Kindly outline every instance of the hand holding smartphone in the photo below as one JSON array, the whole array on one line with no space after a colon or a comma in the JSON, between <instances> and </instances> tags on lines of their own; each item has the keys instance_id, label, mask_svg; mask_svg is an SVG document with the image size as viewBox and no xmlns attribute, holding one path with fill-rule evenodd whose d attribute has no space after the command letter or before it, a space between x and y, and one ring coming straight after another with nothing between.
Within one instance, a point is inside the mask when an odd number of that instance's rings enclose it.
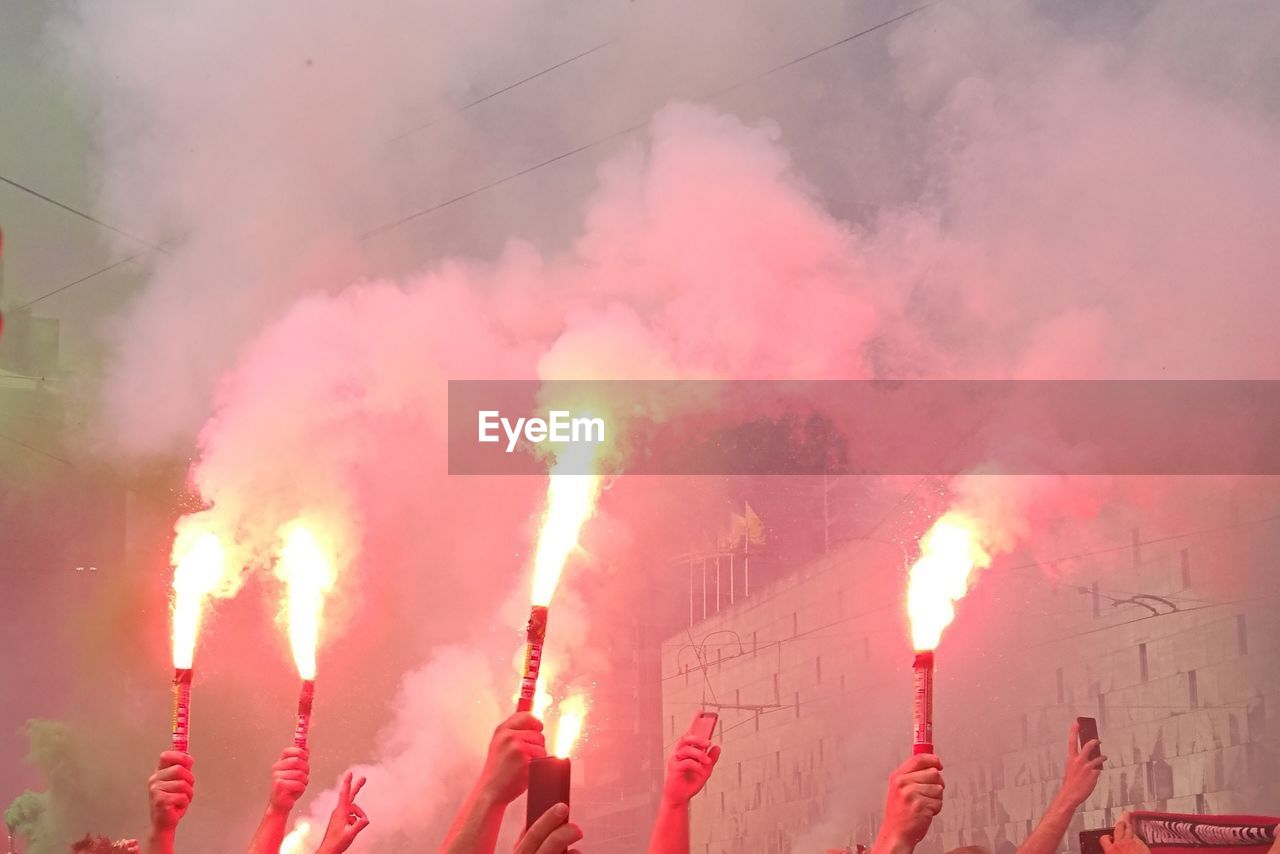
<instances>
[{"instance_id":1,"label":"hand holding smartphone","mask_svg":"<svg viewBox=\"0 0 1280 854\"><path fill-rule=\"evenodd\" d=\"M689 730L689 734L699 739L710 742L714 733L718 720L718 712L699 711L695 716Z\"/></svg>"},{"instance_id":2,"label":"hand holding smartphone","mask_svg":"<svg viewBox=\"0 0 1280 854\"><path fill-rule=\"evenodd\" d=\"M1077 717L1078 733L1078 746L1081 750L1088 742L1100 739L1096 719L1091 717ZM1087 758L1091 760L1098 758L1101 754L1100 744L1095 744L1091 750Z\"/></svg>"}]
</instances>

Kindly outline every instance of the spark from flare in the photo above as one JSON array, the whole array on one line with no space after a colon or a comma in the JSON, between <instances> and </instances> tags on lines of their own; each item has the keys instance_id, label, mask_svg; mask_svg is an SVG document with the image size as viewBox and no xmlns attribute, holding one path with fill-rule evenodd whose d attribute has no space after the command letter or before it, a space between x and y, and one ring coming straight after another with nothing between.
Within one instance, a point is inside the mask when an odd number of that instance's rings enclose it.
<instances>
[{"instance_id":1,"label":"spark from flare","mask_svg":"<svg viewBox=\"0 0 1280 854\"><path fill-rule=\"evenodd\" d=\"M223 579L226 557L220 540L214 533L181 524L172 553L175 568L173 582L174 595L172 605L172 653L174 668L191 669L201 616L205 601Z\"/></svg>"},{"instance_id":2,"label":"spark from flare","mask_svg":"<svg viewBox=\"0 0 1280 854\"><path fill-rule=\"evenodd\" d=\"M336 579L336 570L331 552L303 522L294 522L284 528L277 572L286 584L286 614L290 644L299 675L305 680L314 680L316 672L316 656L325 597L332 589Z\"/></svg>"},{"instance_id":3,"label":"spark from flare","mask_svg":"<svg viewBox=\"0 0 1280 854\"><path fill-rule=\"evenodd\" d=\"M557 684L560 673L559 663L556 658L544 655L541 660L538 679L530 710L533 715L541 720L545 720L546 713L554 704L553 686ZM513 671L518 676L523 675L527 650L524 644L515 652L512 664ZM520 700L520 691L518 688L512 699L516 701Z\"/></svg>"},{"instance_id":4,"label":"spark from flare","mask_svg":"<svg viewBox=\"0 0 1280 854\"><path fill-rule=\"evenodd\" d=\"M582 731L588 707L586 694L578 692L570 695L559 703L557 729L554 744L553 755L560 758L569 758Z\"/></svg>"},{"instance_id":5,"label":"spark from flare","mask_svg":"<svg viewBox=\"0 0 1280 854\"><path fill-rule=\"evenodd\" d=\"M991 565L991 556L983 546L977 522L965 513L954 509L939 517L920 541L921 555L910 569L907 596L907 608L910 621L914 648L918 651L936 650L943 632L955 618L955 604L966 595L977 570Z\"/></svg>"},{"instance_id":6,"label":"spark from flare","mask_svg":"<svg viewBox=\"0 0 1280 854\"><path fill-rule=\"evenodd\" d=\"M554 699L549 689L546 687L545 682L551 680L543 680L537 687L537 691L535 695L533 703L532 714L539 719L543 719L547 710L552 704Z\"/></svg>"}]
</instances>

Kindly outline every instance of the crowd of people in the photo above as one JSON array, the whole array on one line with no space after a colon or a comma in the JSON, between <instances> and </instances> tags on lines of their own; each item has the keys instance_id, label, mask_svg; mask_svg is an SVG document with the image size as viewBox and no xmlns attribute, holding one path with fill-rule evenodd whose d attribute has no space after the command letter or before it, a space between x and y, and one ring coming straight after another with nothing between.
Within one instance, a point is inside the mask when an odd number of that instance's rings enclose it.
<instances>
[{"instance_id":1,"label":"crowd of people","mask_svg":"<svg viewBox=\"0 0 1280 854\"><path fill-rule=\"evenodd\" d=\"M479 777L470 789L439 848L440 854L494 854L507 808L528 789L530 763L547 755L541 720L523 711L506 719L495 730ZM890 777L882 824L869 854L913 854L944 807L945 791L942 762L936 755L924 754L911 756ZM689 730L678 741L668 761L661 798L649 841L649 854L690 854L690 804L713 774L723 748ZM1063 782L1041 819L1016 854L1057 854L1075 813L1094 791L1106 760L1096 739L1080 743L1078 727L1071 725ZM150 828L146 854L173 854L179 825L194 800L196 780L190 755L166 750L149 782ZM251 854L279 854L292 811L309 784L308 751L289 747L272 768L268 805L247 850ZM529 824L514 846L514 854L582 854L576 846L585 839L584 830L571 820L568 804L558 802ZM341 781L338 799L316 854L336 854L347 851L371 821L356 800L365 780L347 773ZM1146 844L1135 834L1127 816L1122 816L1111 835L1100 840L1106 854L1151 854ZM143 851L136 841L117 842L87 837L72 849L89 854ZM949 854L987 854L981 848L970 846ZM1280 854L1279 840L1270 854Z\"/></svg>"}]
</instances>

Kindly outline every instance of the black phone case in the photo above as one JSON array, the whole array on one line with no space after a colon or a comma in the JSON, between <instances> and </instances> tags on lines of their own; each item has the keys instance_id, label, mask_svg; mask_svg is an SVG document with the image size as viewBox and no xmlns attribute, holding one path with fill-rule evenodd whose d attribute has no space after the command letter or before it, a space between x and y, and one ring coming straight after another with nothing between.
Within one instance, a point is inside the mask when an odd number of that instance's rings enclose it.
<instances>
[{"instance_id":1,"label":"black phone case","mask_svg":"<svg viewBox=\"0 0 1280 854\"><path fill-rule=\"evenodd\" d=\"M1103 854L1103 851L1100 840L1102 836L1114 833L1114 828L1098 829L1081 831L1079 835L1080 849L1080 854Z\"/></svg>"},{"instance_id":2,"label":"black phone case","mask_svg":"<svg viewBox=\"0 0 1280 854\"><path fill-rule=\"evenodd\" d=\"M570 761L550 757L545 759L535 759L530 762L526 818L526 828L530 826L548 810L559 803L570 804Z\"/></svg>"},{"instance_id":3,"label":"black phone case","mask_svg":"<svg viewBox=\"0 0 1280 854\"><path fill-rule=\"evenodd\" d=\"M1099 738L1097 723L1096 719L1085 717L1078 717L1077 722L1079 729L1079 744L1082 746L1089 741ZM1100 747L1096 747L1088 758L1092 759L1100 755Z\"/></svg>"}]
</instances>

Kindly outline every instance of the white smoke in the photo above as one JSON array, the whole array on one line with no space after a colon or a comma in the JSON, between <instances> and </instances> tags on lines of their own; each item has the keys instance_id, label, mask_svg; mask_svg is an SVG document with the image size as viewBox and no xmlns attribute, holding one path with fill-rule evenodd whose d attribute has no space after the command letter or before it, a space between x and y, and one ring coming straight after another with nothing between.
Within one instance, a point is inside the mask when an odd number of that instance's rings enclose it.
<instances>
[{"instance_id":1,"label":"white smoke","mask_svg":"<svg viewBox=\"0 0 1280 854\"><path fill-rule=\"evenodd\" d=\"M493 623L492 591L522 587L517 561L476 567L434 551L495 504L507 523L538 490L450 483L440 458L447 378L575 376L583 363L610 377L1273 377L1280 366L1270 327L1280 305L1274 233L1280 214L1273 39L1280 13L1265 3L1240 8L1235 24L1213 9L1167 4L1126 11L947 2L773 75L759 73L873 23L830 3L805 16L783 7L746 12L737 4L609 4L572 14L527 3L442 4L384 0L359 11L333 1L175 10L154 1L100 2L75 5L60 26L95 114L103 209L165 244L140 298L113 321L114 353L103 389L103 424L114 446L136 454L165 452L200 437L193 478L201 493L255 549L306 505L351 519L351 560L340 590L426 568L423 589L457 583L464 601L441 618L451 623ZM504 705L469 653L432 654L408 679L370 769L370 812L386 839L421 826L448 801L449 788L403 783L417 763L456 767L473 760ZM645 127L448 207L362 240L369 230L635 124ZM473 111L454 112L477 95L610 38L619 43ZM457 696L456 684L478 693L489 716L457 717L428 687ZM714 107L682 102L708 92L721 92ZM523 617L502 612L504 631Z\"/></svg>"}]
</instances>

